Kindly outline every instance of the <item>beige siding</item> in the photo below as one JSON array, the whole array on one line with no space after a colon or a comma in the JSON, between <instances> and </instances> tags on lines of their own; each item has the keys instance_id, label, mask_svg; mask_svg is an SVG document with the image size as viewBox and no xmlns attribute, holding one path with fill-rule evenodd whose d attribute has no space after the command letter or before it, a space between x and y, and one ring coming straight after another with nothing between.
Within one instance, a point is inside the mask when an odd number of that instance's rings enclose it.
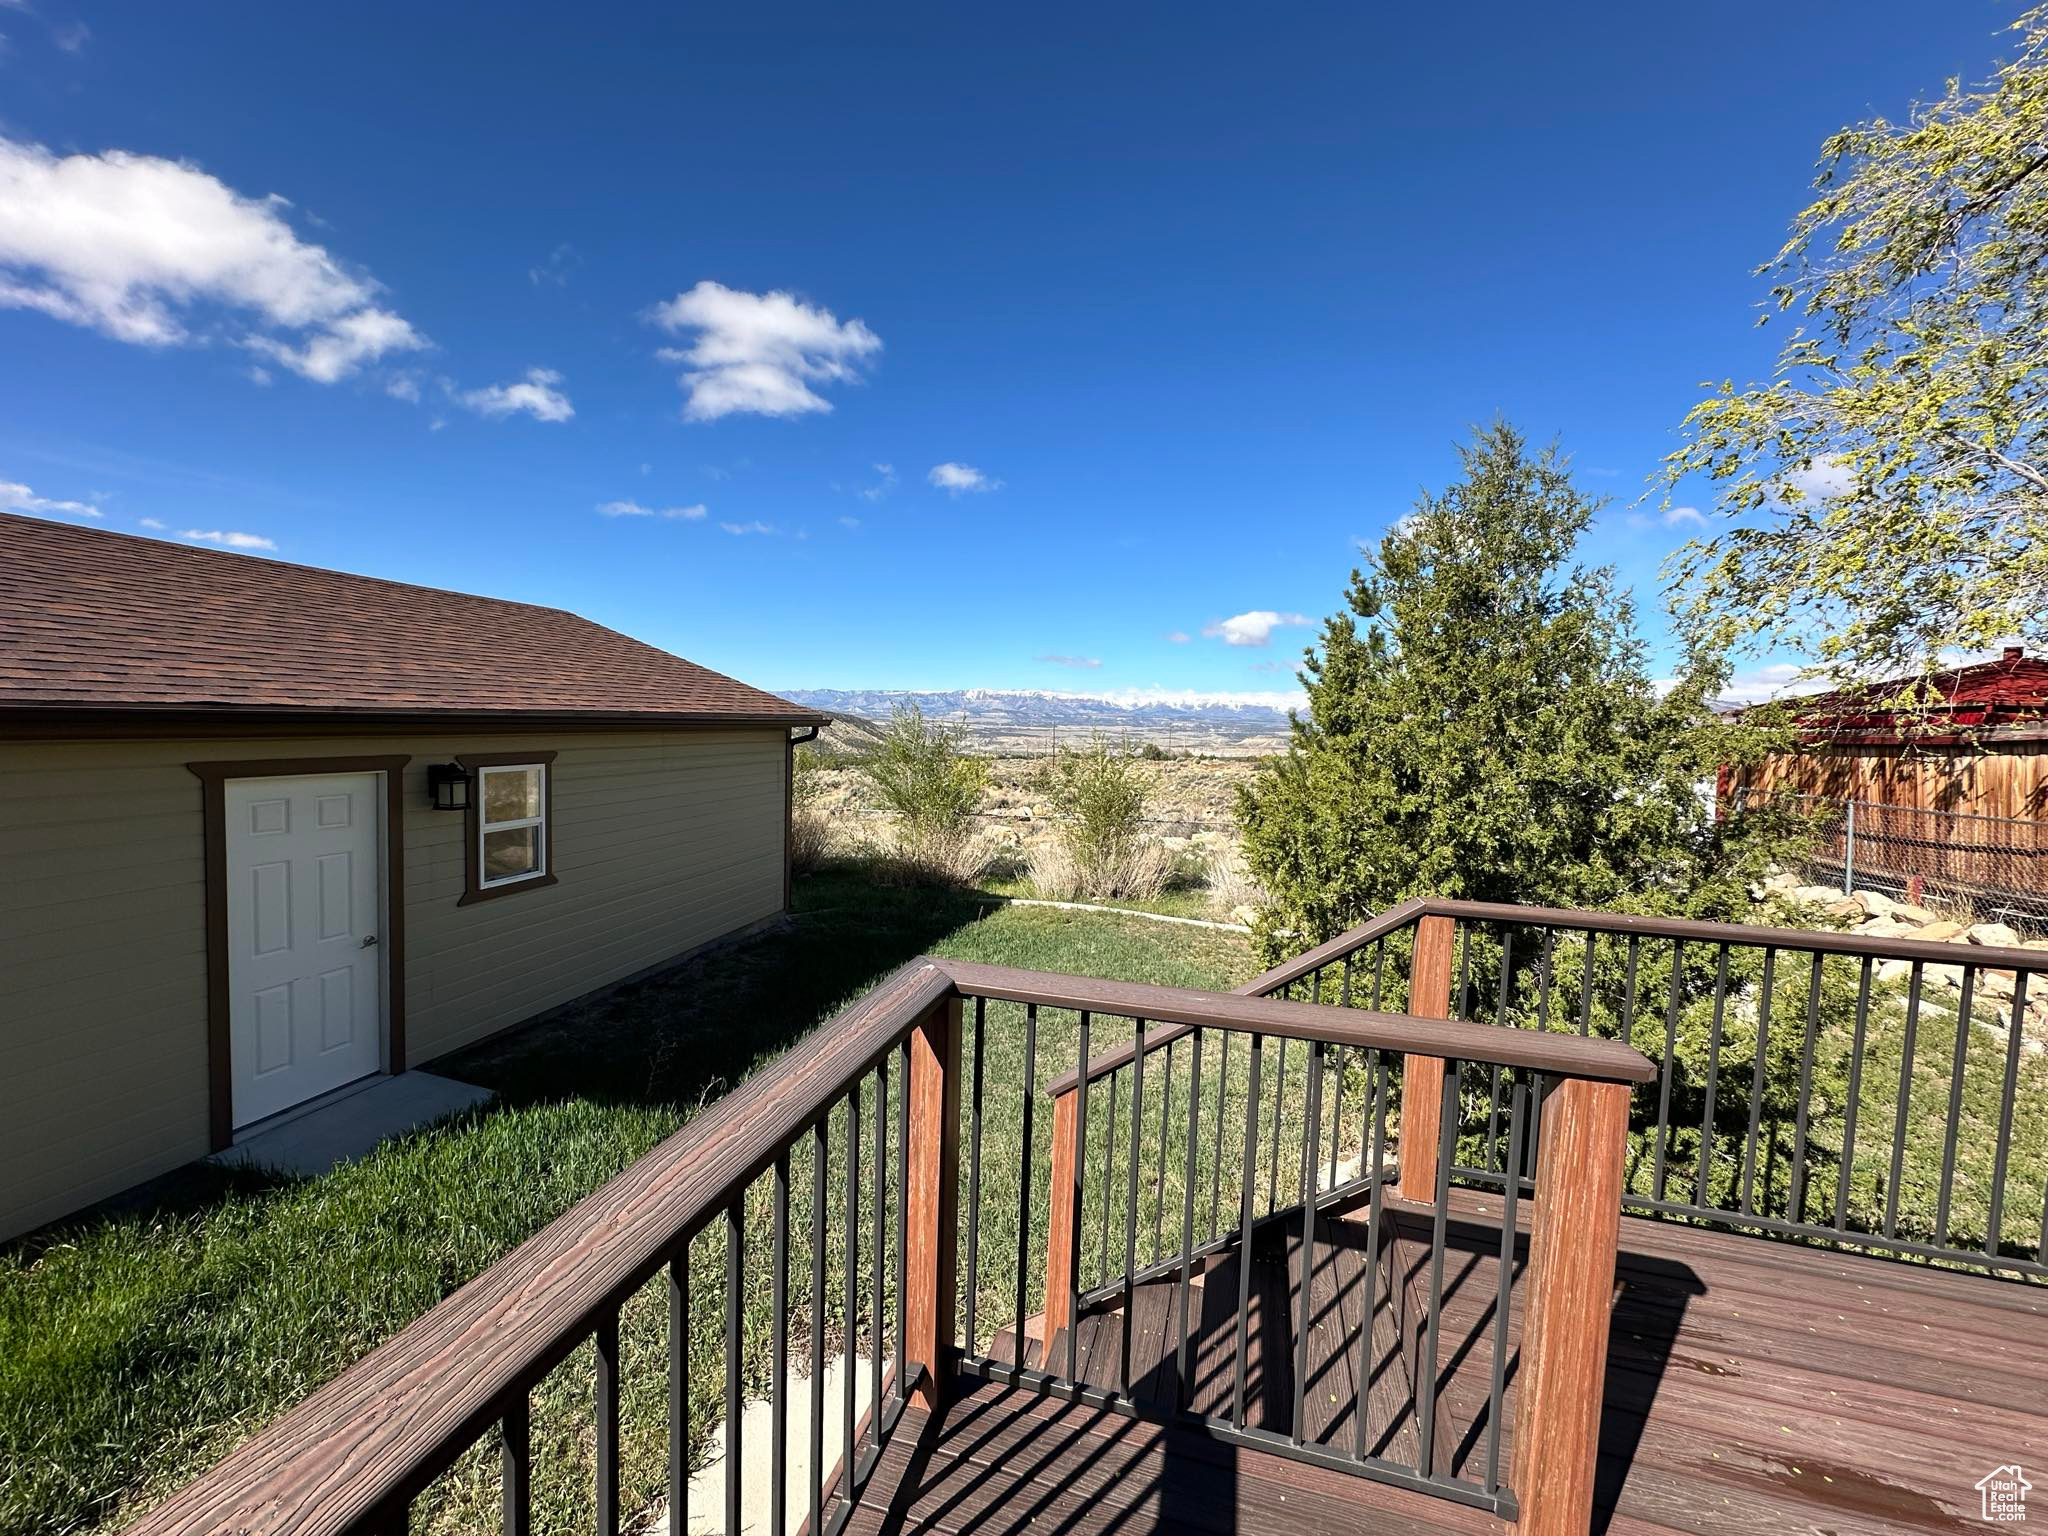
<instances>
[{"instance_id":1,"label":"beige siding","mask_svg":"<svg viewBox=\"0 0 2048 1536\"><path fill-rule=\"evenodd\" d=\"M192 761L408 754L403 796L406 1034L412 1066L771 915L781 907L784 821L781 732L753 731L0 744L0 1238L20 1232L204 1154L208 1149L203 832L200 782L185 766ZM553 751L554 884L464 906L464 817L428 806L425 767L463 752Z\"/></svg>"}]
</instances>

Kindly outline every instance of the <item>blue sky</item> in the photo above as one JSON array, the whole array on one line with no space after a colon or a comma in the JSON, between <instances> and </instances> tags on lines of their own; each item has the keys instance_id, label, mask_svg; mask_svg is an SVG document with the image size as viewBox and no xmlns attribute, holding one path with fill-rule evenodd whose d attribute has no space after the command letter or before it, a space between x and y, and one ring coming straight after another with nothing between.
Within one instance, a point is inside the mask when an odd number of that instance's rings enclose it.
<instances>
[{"instance_id":1,"label":"blue sky","mask_svg":"<svg viewBox=\"0 0 2048 1536\"><path fill-rule=\"evenodd\" d=\"M1334 609L1357 549L1453 472L1455 440L1496 413L1570 451L1587 487L1616 498L1588 553L1621 569L1661 645L1657 563L1689 530L1632 507L1702 381L1768 367L1750 268L1775 250L1827 132L1990 68L2015 8L1991 3L1660 6L705 7L122 5L0 1L0 505L161 536L266 541L282 558L562 606L765 685L1284 691L1309 619Z\"/></svg>"}]
</instances>

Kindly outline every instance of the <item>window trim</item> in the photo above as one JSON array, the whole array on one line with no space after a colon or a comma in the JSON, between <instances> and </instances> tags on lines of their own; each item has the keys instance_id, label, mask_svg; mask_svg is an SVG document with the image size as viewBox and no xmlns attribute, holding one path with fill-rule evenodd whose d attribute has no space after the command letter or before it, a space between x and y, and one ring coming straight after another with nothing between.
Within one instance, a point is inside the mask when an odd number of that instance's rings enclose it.
<instances>
[{"instance_id":1,"label":"window trim","mask_svg":"<svg viewBox=\"0 0 2048 1536\"><path fill-rule=\"evenodd\" d=\"M544 888L558 883L554 862L552 797L556 751L527 751L462 754L454 760L473 777L465 818L464 893L457 905L467 905L520 892ZM537 768L541 770L540 871L531 874L486 881L483 871L484 799L482 770L517 767ZM537 824L533 820L523 818L517 821L491 825L491 830Z\"/></svg>"}]
</instances>

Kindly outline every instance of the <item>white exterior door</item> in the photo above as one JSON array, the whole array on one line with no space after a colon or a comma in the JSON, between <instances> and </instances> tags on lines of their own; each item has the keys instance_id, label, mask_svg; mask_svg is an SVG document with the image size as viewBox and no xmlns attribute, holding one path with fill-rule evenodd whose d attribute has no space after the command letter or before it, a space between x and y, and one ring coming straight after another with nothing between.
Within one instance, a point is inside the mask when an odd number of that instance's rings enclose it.
<instances>
[{"instance_id":1,"label":"white exterior door","mask_svg":"<svg viewBox=\"0 0 2048 1536\"><path fill-rule=\"evenodd\" d=\"M386 897L382 868L382 782L379 773L225 781L233 1123L238 1129L380 1070L383 1063L383 968L380 941Z\"/></svg>"}]
</instances>

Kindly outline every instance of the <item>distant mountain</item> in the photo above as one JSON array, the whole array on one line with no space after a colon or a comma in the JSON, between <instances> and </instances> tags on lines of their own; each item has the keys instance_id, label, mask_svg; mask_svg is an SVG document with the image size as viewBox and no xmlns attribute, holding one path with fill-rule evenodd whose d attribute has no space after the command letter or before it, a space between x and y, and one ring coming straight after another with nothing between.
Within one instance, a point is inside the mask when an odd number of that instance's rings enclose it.
<instances>
[{"instance_id":1,"label":"distant mountain","mask_svg":"<svg viewBox=\"0 0 2048 1536\"><path fill-rule=\"evenodd\" d=\"M855 721L885 721L899 705L915 705L931 718L960 723L980 742L1028 748L1084 740L1091 735L1142 740L1182 750L1220 752L1270 751L1283 743L1288 733L1288 707L1301 704L1298 694L1211 694L1149 690L1093 695L1036 691L963 690L783 689L781 697Z\"/></svg>"}]
</instances>

